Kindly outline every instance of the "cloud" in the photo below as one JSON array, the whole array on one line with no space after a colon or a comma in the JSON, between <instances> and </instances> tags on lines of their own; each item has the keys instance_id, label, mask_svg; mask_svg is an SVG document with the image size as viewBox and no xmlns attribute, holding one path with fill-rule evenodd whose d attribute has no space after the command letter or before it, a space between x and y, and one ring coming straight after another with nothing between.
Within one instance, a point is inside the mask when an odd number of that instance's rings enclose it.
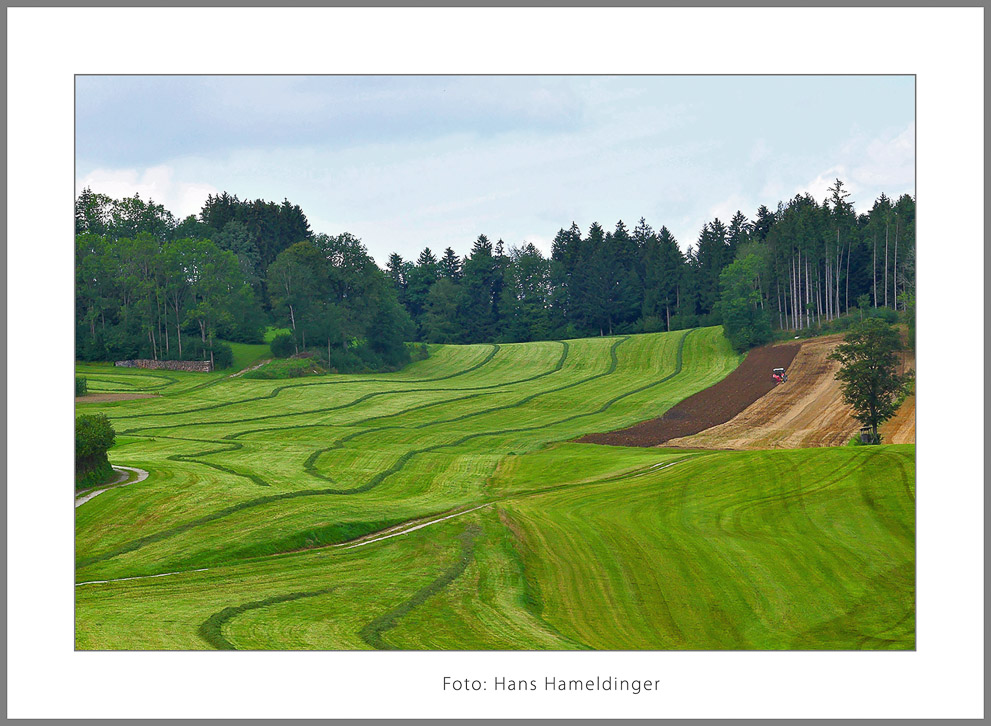
<instances>
[{"instance_id":1,"label":"cloud","mask_svg":"<svg viewBox=\"0 0 991 726\"><path fill-rule=\"evenodd\" d=\"M88 173L77 181L77 194L86 187L117 199L138 194L146 201L151 200L163 206L181 219L191 214L198 214L208 195L218 193L219 189L209 184L201 182L179 181L174 178L174 170L169 165L160 165L140 171L136 169L96 169Z\"/></svg>"},{"instance_id":2,"label":"cloud","mask_svg":"<svg viewBox=\"0 0 991 726\"><path fill-rule=\"evenodd\" d=\"M719 203L709 208L709 221L715 218L719 218L724 224L728 224L737 211L741 211L746 215L750 214L749 210L752 205L752 202L739 193L734 193Z\"/></svg>"},{"instance_id":3,"label":"cloud","mask_svg":"<svg viewBox=\"0 0 991 726\"><path fill-rule=\"evenodd\" d=\"M843 181L847 190L852 192L856 191L855 187L843 165L836 165L822 172L814 179L804 185L800 185L792 195L809 193L816 201L821 202L830 196L829 188L833 186L837 178Z\"/></svg>"},{"instance_id":4,"label":"cloud","mask_svg":"<svg viewBox=\"0 0 991 726\"><path fill-rule=\"evenodd\" d=\"M750 165L754 165L768 158L771 150L765 139L761 138L756 141L751 149L749 160Z\"/></svg>"},{"instance_id":5,"label":"cloud","mask_svg":"<svg viewBox=\"0 0 991 726\"><path fill-rule=\"evenodd\" d=\"M858 209L869 207L881 192L891 196L915 192L915 125L913 121L901 130L892 129L872 138L860 133L846 141L838 150L836 163L820 173L812 180L796 188L791 196L808 192L819 202L830 196L828 188L832 186L837 178L841 179Z\"/></svg>"},{"instance_id":6,"label":"cloud","mask_svg":"<svg viewBox=\"0 0 991 726\"><path fill-rule=\"evenodd\" d=\"M899 133L889 133L869 141L859 153L860 162L853 165L851 171L851 181L864 187L903 187L910 184L914 187L915 149L915 126L914 122Z\"/></svg>"}]
</instances>

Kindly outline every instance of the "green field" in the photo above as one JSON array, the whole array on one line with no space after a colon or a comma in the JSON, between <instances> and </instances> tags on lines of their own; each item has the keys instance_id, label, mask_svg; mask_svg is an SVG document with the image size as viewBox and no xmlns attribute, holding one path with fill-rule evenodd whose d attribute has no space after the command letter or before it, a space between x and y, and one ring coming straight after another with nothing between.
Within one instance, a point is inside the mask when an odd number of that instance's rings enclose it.
<instances>
[{"instance_id":1,"label":"green field","mask_svg":"<svg viewBox=\"0 0 991 726\"><path fill-rule=\"evenodd\" d=\"M431 357L393 374L313 377L283 381L85 366L76 369L105 390L155 390L159 398L84 405L80 410L106 412L119 435L111 462L148 470L146 481L106 492L76 509L76 575L77 585L76 648L243 649L428 648L496 649L591 648L914 648L914 446L766 452L690 452L667 449L633 449L566 443L584 433L609 430L662 414L675 403L721 379L740 362L717 328L675 333L520 344L431 347ZM394 527L396 536L355 546L335 546ZM453 514L458 515L402 534L408 528Z\"/></svg>"}]
</instances>

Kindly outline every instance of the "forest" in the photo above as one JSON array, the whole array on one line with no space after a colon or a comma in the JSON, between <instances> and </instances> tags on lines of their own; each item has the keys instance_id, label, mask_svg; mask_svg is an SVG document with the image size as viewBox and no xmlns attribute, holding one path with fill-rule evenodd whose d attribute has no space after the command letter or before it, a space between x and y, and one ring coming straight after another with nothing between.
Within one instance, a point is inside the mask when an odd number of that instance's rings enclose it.
<instances>
[{"instance_id":1,"label":"forest","mask_svg":"<svg viewBox=\"0 0 991 726\"><path fill-rule=\"evenodd\" d=\"M738 351L767 342L786 330L808 335L865 315L905 319L913 331L915 290L915 200L907 194L893 200L882 194L866 212L859 213L838 178L821 203L806 193L777 204L774 211L762 204L751 219L739 210L727 223L717 218L707 222L686 252L665 226L655 230L642 217L632 230L620 220L611 231L594 222L585 233L574 223L556 233L549 259L532 244L509 245L481 234L463 258L450 247L437 254L427 246L414 261L392 253L383 271L359 239L346 232L333 236L312 231L302 208L289 202L247 201L225 193L209 196L199 214L179 219L161 205L137 196L116 200L84 188L76 201L76 353L79 360L110 360L140 357L163 359L212 359L218 368L230 364L230 350L222 341L260 342L268 325L287 330L272 347L281 356L309 351L326 358L336 371L395 369L409 360L409 342L453 343L516 342L673 330L720 324Z\"/></svg>"}]
</instances>

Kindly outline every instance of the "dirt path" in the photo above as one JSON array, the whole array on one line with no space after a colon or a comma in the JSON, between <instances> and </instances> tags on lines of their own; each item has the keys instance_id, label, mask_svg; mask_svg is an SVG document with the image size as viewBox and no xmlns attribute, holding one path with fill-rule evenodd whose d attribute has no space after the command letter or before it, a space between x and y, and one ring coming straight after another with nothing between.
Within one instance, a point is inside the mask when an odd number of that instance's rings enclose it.
<instances>
[{"instance_id":1,"label":"dirt path","mask_svg":"<svg viewBox=\"0 0 991 726\"><path fill-rule=\"evenodd\" d=\"M248 372L253 371L258 369L267 363L271 362L271 359L265 359L260 361L256 364L252 366L243 369L227 377L230 378L234 378L239 377Z\"/></svg>"},{"instance_id":2,"label":"dirt path","mask_svg":"<svg viewBox=\"0 0 991 726\"><path fill-rule=\"evenodd\" d=\"M195 570L171 572L140 576L136 576L112 579L105 580L89 581L75 583L75 587L94 584L102 584L142 579L147 579L156 578L174 575L185 574L192 572L201 572L208 571L209 568L200 568Z\"/></svg>"},{"instance_id":3,"label":"dirt path","mask_svg":"<svg viewBox=\"0 0 991 726\"><path fill-rule=\"evenodd\" d=\"M143 393L99 393L95 394L90 394L75 397L75 403L99 403L131 400L153 398L160 397L159 394Z\"/></svg>"},{"instance_id":4,"label":"dirt path","mask_svg":"<svg viewBox=\"0 0 991 726\"><path fill-rule=\"evenodd\" d=\"M725 378L709 388L695 394L674 406L659 418L637 424L628 428L606 433L589 434L581 438L577 442L644 447L657 446L668 440L694 434L727 421L774 388L771 372L776 367L789 368L800 348L799 343L785 343L752 349L741 364Z\"/></svg>"},{"instance_id":5,"label":"dirt path","mask_svg":"<svg viewBox=\"0 0 991 726\"><path fill-rule=\"evenodd\" d=\"M149 476L148 472L144 470L132 467L117 466L112 467L121 474L114 481L95 490L85 490L78 492L75 502L75 507L78 507L111 488L119 488L143 481ZM126 480L133 474L138 474L131 482Z\"/></svg>"},{"instance_id":6,"label":"dirt path","mask_svg":"<svg viewBox=\"0 0 991 726\"><path fill-rule=\"evenodd\" d=\"M391 533L363 540L341 543L333 546L349 549L394 537L407 534L413 531L453 518L466 514L491 505L491 503L486 503L476 507L412 526L407 526L411 523L406 523L384 531Z\"/></svg>"}]
</instances>

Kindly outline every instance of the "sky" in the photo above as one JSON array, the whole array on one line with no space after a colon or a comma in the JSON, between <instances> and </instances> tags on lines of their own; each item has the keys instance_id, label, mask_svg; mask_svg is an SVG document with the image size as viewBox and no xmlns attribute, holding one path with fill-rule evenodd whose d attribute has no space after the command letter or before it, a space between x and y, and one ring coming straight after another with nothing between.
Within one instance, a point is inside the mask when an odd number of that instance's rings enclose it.
<instances>
[{"instance_id":1,"label":"sky","mask_svg":"<svg viewBox=\"0 0 991 726\"><path fill-rule=\"evenodd\" d=\"M464 256L480 233L511 246L532 242L547 255L556 232L574 222L585 232L594 221L611 231L620 219L632 230L642 216L655 229L666 226L685 249L696 241L702 226L716 217L726 222L739 209L751 220L761 203L772 209L780 202L807 191L821 201L836 177L843 180L858 211L867 211L881 192L891 197L915 193L914 77L902 76L76 76L76 189L88 187L116 198L138 194L162 204L179 217L198 213L208 195L226 191L243 199L289 200L303 209L314 232L355 234L382 267L392 251L413 260L425 246L438 255L448 246Z\"/></svg>"}]
</instances>

